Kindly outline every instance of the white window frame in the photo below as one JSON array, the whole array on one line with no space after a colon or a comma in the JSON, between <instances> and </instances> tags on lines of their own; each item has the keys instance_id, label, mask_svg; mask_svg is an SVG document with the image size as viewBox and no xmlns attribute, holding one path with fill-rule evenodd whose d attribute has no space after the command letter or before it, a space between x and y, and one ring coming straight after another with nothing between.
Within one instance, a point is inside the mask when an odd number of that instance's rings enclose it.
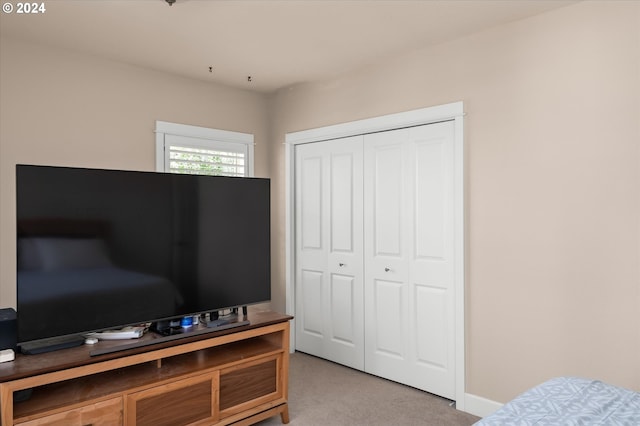
<instances>
[{"instance_id":1,"label":"white window frame","mask_svg":"<svg viewBox=\"0 0 640 426\"><path fill-rule=\"evenodd\" d=\"M208 128L181 124L161 121L156 121L156 171L168 172L166 165L165 140L167 135L172 135L193 138L193 147L215 150L229 150L229 144L239 144L246 145L247 159L246 157L245 177L254 177L254 135L251 134Z\"/></svg>"}]
</instances>

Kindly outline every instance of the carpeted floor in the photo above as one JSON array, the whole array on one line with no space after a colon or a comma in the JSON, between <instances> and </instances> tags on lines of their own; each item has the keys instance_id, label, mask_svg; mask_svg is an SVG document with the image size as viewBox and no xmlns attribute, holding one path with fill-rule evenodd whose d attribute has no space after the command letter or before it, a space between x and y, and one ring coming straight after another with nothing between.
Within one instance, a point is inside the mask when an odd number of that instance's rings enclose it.
<instances>
[{"instance_id":1,"label":"carpeted floor","mask_svg":"<svg viewBox=\"0 0 640 426\"><path fill-rule=\"evenodd\" d=\"M474 416L457 410L450 406L451 401L419 390L380 378L312 356L297 352L290 357L289 404L290 426L354 426L358 425L377 426L431 425L436 426L468 426L480 419ZM260 426L281 425L280 415L258 423Z\"/></svg>"}]
</instances>

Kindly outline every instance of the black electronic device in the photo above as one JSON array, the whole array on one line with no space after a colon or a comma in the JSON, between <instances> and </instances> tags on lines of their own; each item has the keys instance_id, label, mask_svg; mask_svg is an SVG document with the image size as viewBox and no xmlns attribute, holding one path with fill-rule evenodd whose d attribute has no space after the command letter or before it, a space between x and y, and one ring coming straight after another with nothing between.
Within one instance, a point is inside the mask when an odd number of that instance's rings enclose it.
<instances>
[{"instance_id":1,"label":"black electronic device","mask_svg":"<svg viewBox=\"0 0 640 426\"><path fill-rule=\"evenodd\" d=\"M28 165L16 165L17 323L17 341L19 345L45 344L50 339L228 309L270 301L270 180L260 178L244 178Z\"/></svg>"},{"instance_id":2,"label":"black electronic device","mask_svg":"<svg viewBox=\"0 0 640 426\"><path fill-rule=\"evenodd\" d=\"M17 350L17 328L16 311L12 308L2 308L0 311L0 350L11 349L15 351Z\"/></svg>"}]
</instances>

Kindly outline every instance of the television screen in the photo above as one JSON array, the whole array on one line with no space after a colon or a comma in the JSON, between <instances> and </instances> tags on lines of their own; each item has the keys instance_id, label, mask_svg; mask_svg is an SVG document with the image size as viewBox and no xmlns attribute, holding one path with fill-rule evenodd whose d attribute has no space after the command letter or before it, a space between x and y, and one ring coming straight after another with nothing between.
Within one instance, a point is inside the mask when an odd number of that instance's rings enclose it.
<instances>
[{"instance_id":1,"label":"television screen","mask_svg":"<svg viewBox=\"0 0 640 426\"><path fill-rule=\"evenodd\" d=\"M268 179L217 177L211 176L23 165L16 166L17 235L17 287L18 343L60 336L77 334L243 306L268 301L270 297L270 183Z\"/></svg>"}]
</instances>

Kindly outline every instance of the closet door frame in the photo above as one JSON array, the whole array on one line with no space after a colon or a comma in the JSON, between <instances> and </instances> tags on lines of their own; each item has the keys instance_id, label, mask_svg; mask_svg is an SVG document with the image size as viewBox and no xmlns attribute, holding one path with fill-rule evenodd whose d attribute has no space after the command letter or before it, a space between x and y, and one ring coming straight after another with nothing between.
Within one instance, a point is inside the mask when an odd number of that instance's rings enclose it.
<instances>
[{"instance_id":1,"label":"closet door frame","mask_svg":"<svg viewBox=\"0 0 640 426\"><path fill-rule=\"evenodd\" d=\"M465 245L464 147L463 128L464 104L460 101L452 103L323 127L285 134L285 197L286 201L285 216L285 255L286 259L285 282L286 297L285 304L286 313L293 316L290 349L295 350L295 247L295 145L328 140L433 123L444 121L454 121L454 174L455 274L454 286L455 296L455 382L456 408L465 412Z\"/></svg>"}]
</instances>

